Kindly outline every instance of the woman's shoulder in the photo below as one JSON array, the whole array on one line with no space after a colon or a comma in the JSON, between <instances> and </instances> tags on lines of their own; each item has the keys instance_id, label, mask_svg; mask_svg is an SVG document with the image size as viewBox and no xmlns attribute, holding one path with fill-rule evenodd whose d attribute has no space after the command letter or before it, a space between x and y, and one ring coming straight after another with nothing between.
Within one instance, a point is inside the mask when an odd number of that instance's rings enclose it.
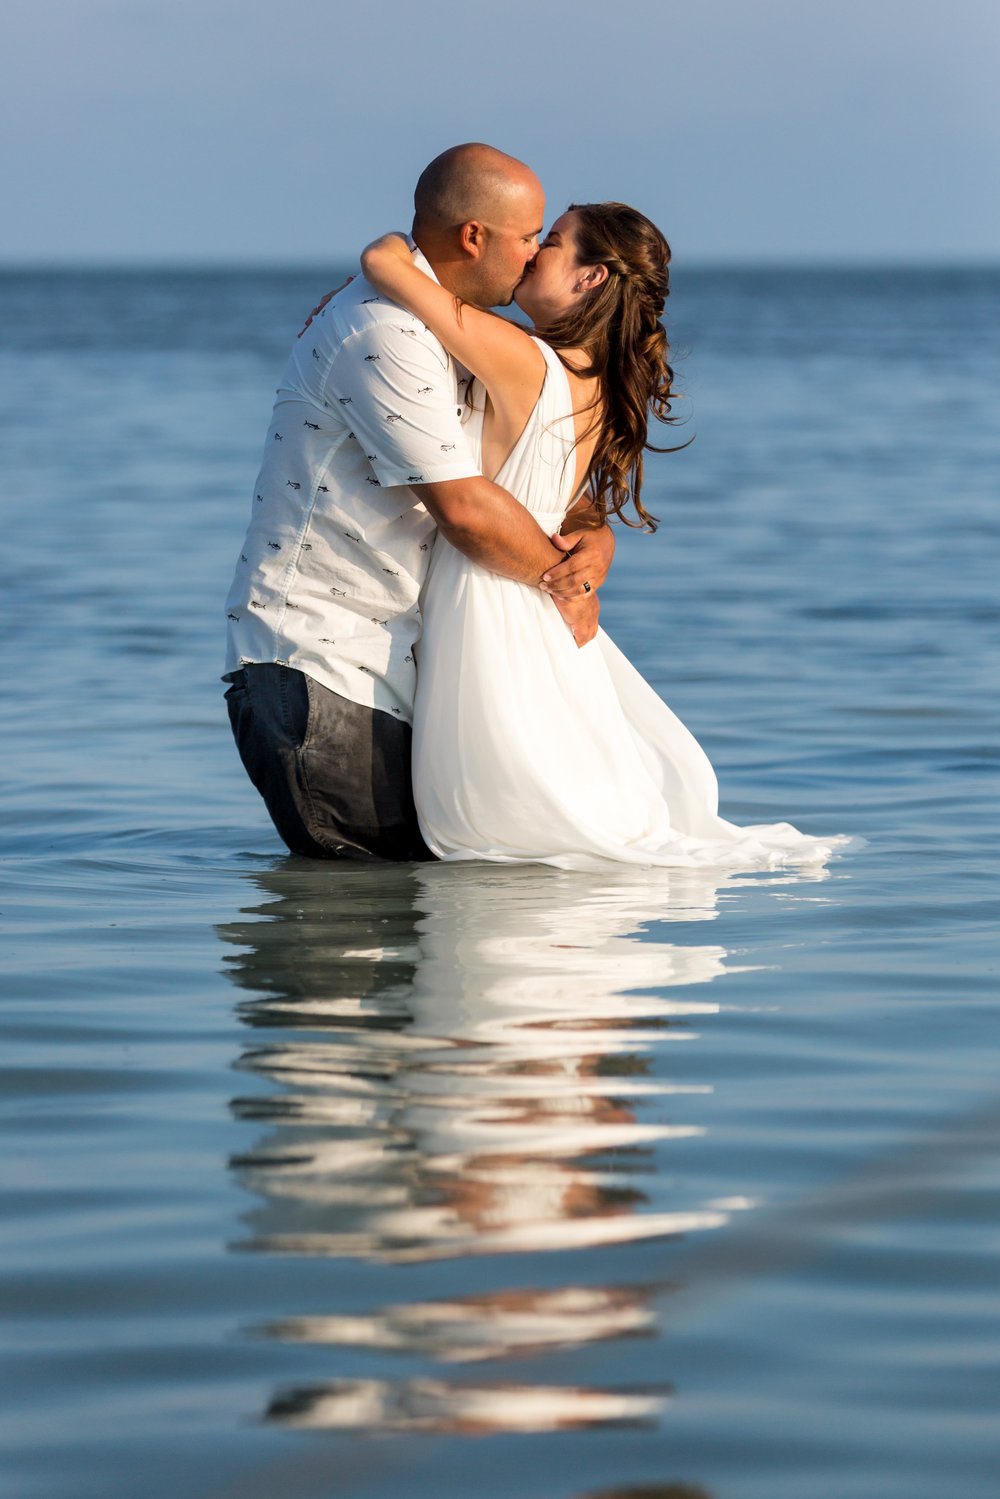
<instances>
[{"instance_id":1,"label":"woman's shoulder","mask_svg":"<svg viewBox=\"0 0 1000 1499\"><path fill-rule=\"evenodd\" d=\"M541 350L546 364L546 385L552 387L554 391L564 392L570 409L574 411L592 408L599 389L599 380L589 373L589 358L585 352L576 348L556 349L539 336L532 335L533 340Z\"/></svg>"},{"instance_id":2,"label":"woman's shoulder","mask_svg":"<svg viewBox=\"0 0 1000 1499\"><path fill-rule=\"evenodd\" d=\"M529 333L530 342L541 352L545 366L545 382L547 386L550 382L550 377L554 377L557 384L569 388L571 376L561 355L561 351L557 350L542 337L533 333Z\"/></svg>"}]
</instances>

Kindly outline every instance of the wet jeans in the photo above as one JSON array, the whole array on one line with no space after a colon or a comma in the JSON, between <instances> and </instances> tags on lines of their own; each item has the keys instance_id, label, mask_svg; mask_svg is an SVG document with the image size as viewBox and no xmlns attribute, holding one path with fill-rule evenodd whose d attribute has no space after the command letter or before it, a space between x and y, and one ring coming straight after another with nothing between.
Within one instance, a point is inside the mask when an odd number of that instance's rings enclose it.
<instances>
[{"instance_id":1,"label":"wet jeans","mask_svg":"<svg viewBox=\"0 0 1000 1499\"><path fill-rule=\"evenodd\" d=\"M245 769L264 802L278 832L291 851L316 858L363 860L425 860L432 857L420 836L413 800L410 771L411 727L382 711L370 709L340 696L293 668L274 663L249 664L226 678L232 684L225 694L233 733Z\"/></svg>"}]
</instances>

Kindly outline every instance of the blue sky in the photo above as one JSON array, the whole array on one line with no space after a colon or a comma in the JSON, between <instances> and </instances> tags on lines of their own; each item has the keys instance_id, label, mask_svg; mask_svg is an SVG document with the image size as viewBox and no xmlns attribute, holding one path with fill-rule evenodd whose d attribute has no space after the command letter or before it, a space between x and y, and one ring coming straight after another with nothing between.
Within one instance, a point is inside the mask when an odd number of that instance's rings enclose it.
<instances>
[{"instance_id":1,"label":"blue sky","mask_svg":"<svg viewBox=\"0 0 1000 1499\"><path fill-rule=\"evenodd\" d=\"M492 13L474 0L384 0L350 9L332 0L7 0L0 60L0 262L338 262L382 229L408 224L415 176L440 149L462 139L485 139L529 161L544 179L553 218L570 198L630 200L663 226L678 257L690 261L1000 259L1000 109L1000 3L990 0L735 0L507 0Z\"/></svg>"}]
</instances>

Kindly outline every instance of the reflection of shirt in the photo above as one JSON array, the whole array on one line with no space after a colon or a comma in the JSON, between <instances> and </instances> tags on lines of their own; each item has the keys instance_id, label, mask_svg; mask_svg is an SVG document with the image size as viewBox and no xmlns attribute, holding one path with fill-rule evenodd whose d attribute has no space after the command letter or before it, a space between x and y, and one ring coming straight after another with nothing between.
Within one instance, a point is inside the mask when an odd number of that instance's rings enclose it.
<instances>
[{"instance_id":1,"label":"reflection of shirt","mask_svg":"<svg viewBox=\"0 0 1000 1499\"><path fill-rule=\"evenodd\" d=\"M250 524L227 602L229 637L226 672L248 662L281 662L295 667L350 700L411 719L415 682L413 647L421 629L417 601L435 536L434 523L407 485L470 477L480 472L461 429L465 383L448 353L419 320L378 295L360 276L334 298L294 346L279 388L252 503ZM430 265L417 250L414 261L430 275Z\"/></svg>"}]
</instances>

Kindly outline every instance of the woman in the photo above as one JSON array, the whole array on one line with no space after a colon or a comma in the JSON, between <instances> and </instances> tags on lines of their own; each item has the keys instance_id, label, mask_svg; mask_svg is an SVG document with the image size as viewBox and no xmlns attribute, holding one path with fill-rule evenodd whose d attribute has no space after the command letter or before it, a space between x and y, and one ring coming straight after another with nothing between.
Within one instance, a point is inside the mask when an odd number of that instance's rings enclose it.
<instances>
[{"instance_id":1,"label":"woman","mask_svg":"<svg viewBox=\"0 0 1000 1499\"><path fill-rule=\"evenodd\" d=\"M414 724L413 788L423 836L439 859L545 863L577 869L605 860L668 866L765 866L823 862L838 841L808 838L787 824L739 828L717 817L717 778L696 740L603 633L580 650L554 604L543 592L494 575L472 563L439 536L425 587ZM403 237L387 235L364 251L361 268L374 287L418 316L475 377L469 435L481 451L482 471L522 501L547 533L558 531L571 505L588 489L594 522L633 506L639 521L653 527L640 498L648 412L669 421L671 376L661 318L668 287L669 245L652 223L624 204L572 205L554 224L514 296L533 323L535 334L460 301L416 267Z\"/></svg>"}]
</instances>

